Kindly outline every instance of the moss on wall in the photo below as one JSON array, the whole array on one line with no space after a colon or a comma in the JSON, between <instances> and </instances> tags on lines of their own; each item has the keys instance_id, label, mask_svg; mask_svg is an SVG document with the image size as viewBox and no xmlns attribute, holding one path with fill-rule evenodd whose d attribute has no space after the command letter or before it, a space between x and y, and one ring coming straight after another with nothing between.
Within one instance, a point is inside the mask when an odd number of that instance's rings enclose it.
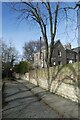
<instances>
[{"instance_id":1,"label":"moss on wall","mask_svg":"<svg viewBox=\"0 0 80 120\"><path fill-rule=\"evenodd\" d=\"M68 84L68 83L71 84L72 84L77 81L78 67L79 64L80 66L80 63L76 63L72 64L68 64L63 66L59 66L55 67L54 65L54 67L50 67L49 70L49 74L51 82L52 81L57 80L57 81L61 81ZM46 80L48 77L47 68L44 68L40 69L34 70L30 72L30 78L33 78L37 80L40 79Z\"/></svg>"},{"instance_id":2,"label":"moss on wall","mask_svg":"<svg viewBox=\"0 0 80 120\"><path fill-rule=\"evenodd\" d=\"M78 70L80 63L75 63L73 64L69 64L62 66L50 67L49 70L49 80L48 77L48 73L47 68L36 69L29 72L29 74L26 74L29 79L30 82L36 85L38 85L43 88L47 90L48 90L48 86L50 82L50 91L65 97L65 98L69 97L67 98L71 99L75 101L78 101L78 96L77 98L78 94L77 90L78 86Z\"/></svg>"}]
</instances>

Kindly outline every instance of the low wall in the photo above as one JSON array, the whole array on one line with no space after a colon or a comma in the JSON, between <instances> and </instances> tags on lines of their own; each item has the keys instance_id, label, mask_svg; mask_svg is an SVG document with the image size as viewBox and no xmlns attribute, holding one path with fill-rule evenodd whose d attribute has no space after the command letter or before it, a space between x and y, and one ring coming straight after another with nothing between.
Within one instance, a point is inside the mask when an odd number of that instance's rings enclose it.
<instances>
[{"instance_id":1,"label":"low wall","mask_svg":"<svg viewBox=\"0 0 80 120\"><path fill-rule=\"evenodd\" d=\"M49 75L48 77L48 72L46 68L39 69L31 71L29 72L31 73L26 73L22 78L36 85L38 85L44 89L48 90L48 86L50 85L50 92L52 92L56 94L60 95L64 97L72 100L78 102L79 98L80 98L79 94L80 90L78 87L78 65L77 63L75 64L71 64L63 66L55 67L53 67L49 68Z\"/></svg>"}]
</instances>

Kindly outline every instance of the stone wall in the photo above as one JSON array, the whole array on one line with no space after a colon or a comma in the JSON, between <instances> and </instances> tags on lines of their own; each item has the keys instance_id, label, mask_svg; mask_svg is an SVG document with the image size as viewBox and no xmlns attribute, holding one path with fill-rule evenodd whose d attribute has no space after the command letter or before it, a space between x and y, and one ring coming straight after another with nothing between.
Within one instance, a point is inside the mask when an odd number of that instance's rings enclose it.
<instances>
[{"instance_id":1,"label":"stone wall","mask_svg":"<svg viewBox=\"0 0 80 120\"><path fill-rule=\"evenodd\" d=\"M60 66L54 67L49 68L49 75L48 77L48 72L47 68L34 70L30 71L30 73L26 73L24 77L22 78L24 79L31 82L32 83L36 85L38 85L44 89L48 90L48 85L51 85L49 86L50 88L50 92L52 92L56 94L60 95L64 97L72 100L78 102L80 96L79 95L80 88L79 90L78 85L78 64L76 63L74 64L69 64L64 66ZM49 81L48 79L49 76Z\"/></svg>"}]
</instances>

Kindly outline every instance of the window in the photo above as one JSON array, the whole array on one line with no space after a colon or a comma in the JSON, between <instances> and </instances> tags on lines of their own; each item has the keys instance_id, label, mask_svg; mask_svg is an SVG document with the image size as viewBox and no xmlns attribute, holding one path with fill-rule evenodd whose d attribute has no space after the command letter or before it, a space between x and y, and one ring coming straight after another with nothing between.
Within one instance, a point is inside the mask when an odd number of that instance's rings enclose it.
<instances>
[{"instance_id":1,"label":"window","mask_svg":"<svg viewBox=\"0 0 80 120\"><path fill-rule=\"evenodd\" d=\"M58 65L62 65L62 62L60 61L58 61Z\"/></svg>"},{"instance_id":2,"label":"window","mask_svg":"<svg viewBox=\"0 0 80 120\"><path fill-rule=\"evenodd\" d=\"M70 60L69 59L69 63L72 63L74 61Z\"/></svg>"},{"instance_id":3,"label":"window","mask_svg":"<svg viewBox=\"0 0 80 120\"><path fill-rule=\"evenodd\" d=\"M58 56L61 56L61 52L62 51L58 50Z\"/></svg>"},{"instance_id":4,"label":"window","mask_svg":"<svg viewBox=\"0 0 80 120\"><path fill-rule=\"evenodd\" d=\"M67 63L68 65L69 61L67 58Z\"/></svg>"},{"instance_id":5,"label":"window","mask_svg":"<svg viewBox=\"0 0 80 120\"><path fill-rule=\"evenodd\" d=\"M55 61L53 64L56 65Z\"/></svg>"},{"instance_id":6,"label":"window","mask_svg":"<svg viewBox=\"0 0 80 120\"><path fill-rule=\"evenodd\" d=\"M38 56L38 54L35 55Z\"/></svg>"},{"instance_id":7,"label":"window","mask_svg":"<svg viewBox=\"0 0 80 120\"><path fill-rule=\"evenodd\" d=\"M44 64L42 60L41 62L41 68L45 67L44 66Z\"/></svg>"},{"instance_id":8,"label":"window","mask_svg":"<svg viewBox=\"0 0 80 120\"><path fill-rule=\"evenodd\" d=\"M38 60L38 54L36 54L36 60Z\"/></svg>"},{"instance_id":9,"label":"window","mask_svg":"<svg viewBox=\"0 0 80 120\"><path fill-rule=\"evenodd\" d=\"M41 59L43 59L43 53L41 51Z\"/></svg>"}]
</instances>

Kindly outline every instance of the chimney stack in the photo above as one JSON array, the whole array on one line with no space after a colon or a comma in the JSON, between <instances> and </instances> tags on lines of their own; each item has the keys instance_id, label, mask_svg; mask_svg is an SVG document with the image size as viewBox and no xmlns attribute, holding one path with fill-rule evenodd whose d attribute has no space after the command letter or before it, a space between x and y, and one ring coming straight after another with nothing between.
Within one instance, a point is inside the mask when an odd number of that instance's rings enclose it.
<instances>
[{"instance_id":1,"label":"chimney stack","mask_svg":"<svg viewBox=\"0 0 80 120\"><path fill-rule=\"evenodd\" d=\"M41 36L40 38L40 60L41 58Z\"/></svg>"},{"instance_id":2,"label":"chimney stack","mask_svg":"<svg viewBox=\"0 0 80 120\"><path fill-rule=\"evenodd\" d=\"M67 43L65 46L65 49L70 49L71 51L71 43Z\"/></svg>"}]
</instances>

